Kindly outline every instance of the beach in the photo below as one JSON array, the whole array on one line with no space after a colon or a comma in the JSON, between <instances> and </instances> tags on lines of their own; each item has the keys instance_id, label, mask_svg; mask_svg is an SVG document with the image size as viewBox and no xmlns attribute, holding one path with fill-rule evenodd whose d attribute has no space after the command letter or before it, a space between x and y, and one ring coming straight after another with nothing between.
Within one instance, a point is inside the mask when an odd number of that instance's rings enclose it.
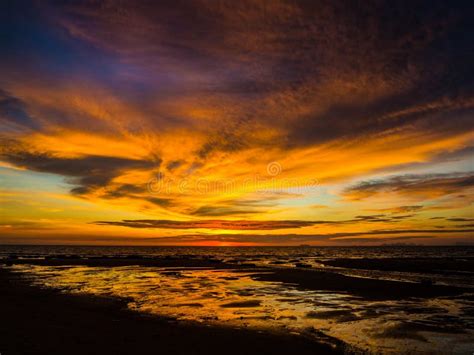
<instances>
[{"instance_id":1,"label":"beach","mask_svg":"<svg viewBox=\"0 0 474 355\"><path fill-rule=\"evenodd\" d=\"M126 301L117 299L83 295L67 295L54 290L41 289L30 285L18 276L0 268L0 312L1 316L0 329L0 354L151 354L273 354L277 353L320 354L333 354L342 353L343 349L342 344L338 346L326 344L295 335L218 327L211 327L174 321L127 310Z\"/></svg>"},{"instance_id":2,"label":"beach","mask_svg":"<svg viewBox=\"0 0 474 355\"><path fill-rule=\"evenodd\" d=\"M474 346L471 341L474 328L474 298L468 275L472 267L472 258L463 254L450 258L406 257L406 271L397 271L403 260L399 257L383 258L326 258L317 250L274 249L271 255L266 249L242 250L184 249L163 249L151 250L108 248L95 250L90 248L67 250L50 248L47 254L40 254L37 248L25 247L22 253L13 254L11 249L5 247L0 261L2 325L1 354L50 353L149 353L149 349L172 354L211 354L224 352L231 354L319 353L395 353L401 349L408 352L443 353L450 346L453 353L465 354ZM325 251L329 255L340 255L341 251ZM413 273L419 267L424 273ZM392 250L391 256L400 251Z\"/></svg>"}]
</instances>

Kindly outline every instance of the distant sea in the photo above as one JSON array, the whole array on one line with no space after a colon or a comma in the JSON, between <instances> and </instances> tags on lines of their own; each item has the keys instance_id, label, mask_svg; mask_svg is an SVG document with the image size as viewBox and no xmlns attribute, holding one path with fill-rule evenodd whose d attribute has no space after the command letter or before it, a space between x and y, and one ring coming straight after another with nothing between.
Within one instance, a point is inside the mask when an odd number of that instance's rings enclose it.
<instances>
[{"instance_id":1,"label":"distant sea","mask_svg":"<svg viewBox=\"0 0 474 355\"><path fill-rule=\"evenodd\" d=\"M140 255L145 257L164 256L210 255L218 257L249 257L258 259L277 258L311 257L326 258L379 258L402 257L453 257L474 256L474 245L442 246L423 246L401 245L373 246L352 246L348 247L328 246L311 246L307 245L295 246L268 246L246 247L207 247L185 246L82 246L60 245L0 245L0 257L15 254L22 256L44 257L50 255L79 255L84 257L95 256L117 256Z\"/></svg>"}]
</instances>

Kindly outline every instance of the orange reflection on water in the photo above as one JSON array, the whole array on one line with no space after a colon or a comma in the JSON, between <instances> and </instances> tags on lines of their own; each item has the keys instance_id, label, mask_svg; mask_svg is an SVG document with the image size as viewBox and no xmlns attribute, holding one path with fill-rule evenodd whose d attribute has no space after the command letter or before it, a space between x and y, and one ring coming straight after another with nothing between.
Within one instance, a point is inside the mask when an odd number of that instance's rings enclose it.
<instances>
[{"instance_id":1,"label":"orange reflection on water","mask_svg":"<svg viewBox=\"0 0 474 355\"><path fill-rule=\"evenodd\" d=\"M299 289L291 285L274 282L259 281L252 277L255 273L250 271L197 268L169 268L136 266L114 267L63 266L59 267L24 265L14 265L11 270L22 273L34 283L42 286L58 288L73 293L83 293L103 296L120 297L130 300L128 307L134 310L170 317L180 320L231 326L274 329L314 336L320 331L356 347L386 353L398 353L400 349L433 352L457 351L462 352L473 347L474 332L464 324L459 325L461 329L443 329L447 317L459 317L474 324L474 317L468 319L459 313L463 307L472 309L473 304L463 304L453 299L385 301L374 302L347 294Z\"/></svg>"}]
</instances>

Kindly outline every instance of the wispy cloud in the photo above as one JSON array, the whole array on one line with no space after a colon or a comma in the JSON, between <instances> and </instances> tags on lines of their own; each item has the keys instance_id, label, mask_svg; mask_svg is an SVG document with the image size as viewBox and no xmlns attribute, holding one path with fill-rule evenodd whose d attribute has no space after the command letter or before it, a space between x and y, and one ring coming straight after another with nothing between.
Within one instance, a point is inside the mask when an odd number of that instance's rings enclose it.
<instances>
[{"instance_id":1,"label":"wispy cloud","mask_svg":"<svg viewBox=\"0 0 474 355\"><path fill-rule=\"evenodd\" d=\"M332 221L324 220L309 221L299 220L267 220L263 221L245 220L196 220L186 221L164 220L134 220L112 221L96 221L95 224L102 225L121 226L125 227L138 228L188 229L201 229L256 230L289 229L306 227L318 225L346 225L364 223L400 222L401 220L413 217L413 215L399 215L395 216L379 214L380 215L363 215L347 220Z\"/></svg>"},{"instance_id":2,"label":"wispy cloud","mask_svg":"<svg viewBox=\"0 0 474 355\"><path fill-rule=\"evenodd\" d=\"M105 225L122 226L134 228L152 228L175 229L216 229L239 230L267 230L280 229L299 228L313 225L318 222L291 220L293 221L272 221L230 220L209 220L187 221L159 220L124 220L119 222L113 221L98 221L93 223L100 225Z\"/></svg>"},{"instance_id":3,"label":"wispy cloud","mask_svg":"<svg viewBox=\"0 0 474 355\"><path fill-rule=\"evenodd\" d=\"M4 160L17 166L31 170L40 172L57 174L72 178L69 182L77 186L71 189L71 194L81 195L89 193L96 189L107 186L113 178L120 175L123 171L133 169L149 169L159 165L161 161L146 161L103 156L93 155L70 158L54 156L48 153L9 150L8 147L0 152L0 157ZM126 188L122 188L122 192L128 189L130 193L130 185Z\"/></svg>"},{"instance_id":4,"label":"wispy cloud","mask_svg":"<svg viewBox=\"0 0 474 355\"><path fill-rule=\"evenodd\" d=\"M455 193L459 193L474 186L474 173L446 173L442 174L417 174L394 176L382 179L378 179L363 181L346 189L343 194L347 197L354 200L358 200L385 193L394 193L407 195L420 196L427 198L434 197L438 197Z\"/></svg>"}]
</instances>

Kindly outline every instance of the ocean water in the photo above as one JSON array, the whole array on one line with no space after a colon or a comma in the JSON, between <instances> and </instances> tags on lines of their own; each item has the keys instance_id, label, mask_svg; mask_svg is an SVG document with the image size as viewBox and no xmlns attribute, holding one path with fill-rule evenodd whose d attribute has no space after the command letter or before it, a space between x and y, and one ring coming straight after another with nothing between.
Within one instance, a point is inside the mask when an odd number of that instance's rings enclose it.
<instances>
[{"instance_id":1,"label":"ocean water","mask_svg":"<svg viewBox=\"0 0 474 355\"><path fill-rule=\"evenodd\" d=\"M40 286L56 288L68 293L83 293L127 299L130 309L186 321L235 327L245 327L283 331L317 337L320 332L341 340L355 348L376 353L472 353L474 349L474 291L473 274L469 267L443 269L446 262L456 261L461 265L474 257L474 247L369 247L359 248L305 247L215 248L193 247L79 247L1 246L0 258L50 258L54 256L90 258L133 258L214 259L237 265L249 265L249 268L169 267L141 266L137 265L98 267L75 265L51 266L20 264L7 267ZM416 283L427 279L436 284L455 285L468 287L463 295L432 298L415 298L388 300L373 300L352 294L349 290L340 292L302 289L291 283L262 281L254 275L264 272L272 273L277 269L293 269L298 265L363 278L388 279ZM326 262L336 259L355 259L366 258L380 261L394 259L430 261L434 266L428 272L370 270L328 266ZM252 268L251 263L265 269L257 271Z\"/></svg>"},{"instance_id":2,"label":"ocean water","mask_svg":"<svg viewBox=\"0 0 474 355\"><path fill-rule=\"evenodd\" d=\"M412 246L408 245L394 246L374 246L334 247L330 246L324 247L308 246L274 247L222 247L152 246L97 246L43 245L0 245L0 258L13 254L20 256L29 256L44 257L50 255L77 255L86 257L95 256L117 256L140 255L146 257L176 256L185 258L191 256L213 256L225 258L230 257L249 258L257 260L264 259L271 259L284 257L293 258L300 257L311 258L315 257L324 259L339 258L385 258L398 257L402 258L415 257L420 258L431 257L435 258L474 257L474 246Z\"/></svg>"}]
</instances>

